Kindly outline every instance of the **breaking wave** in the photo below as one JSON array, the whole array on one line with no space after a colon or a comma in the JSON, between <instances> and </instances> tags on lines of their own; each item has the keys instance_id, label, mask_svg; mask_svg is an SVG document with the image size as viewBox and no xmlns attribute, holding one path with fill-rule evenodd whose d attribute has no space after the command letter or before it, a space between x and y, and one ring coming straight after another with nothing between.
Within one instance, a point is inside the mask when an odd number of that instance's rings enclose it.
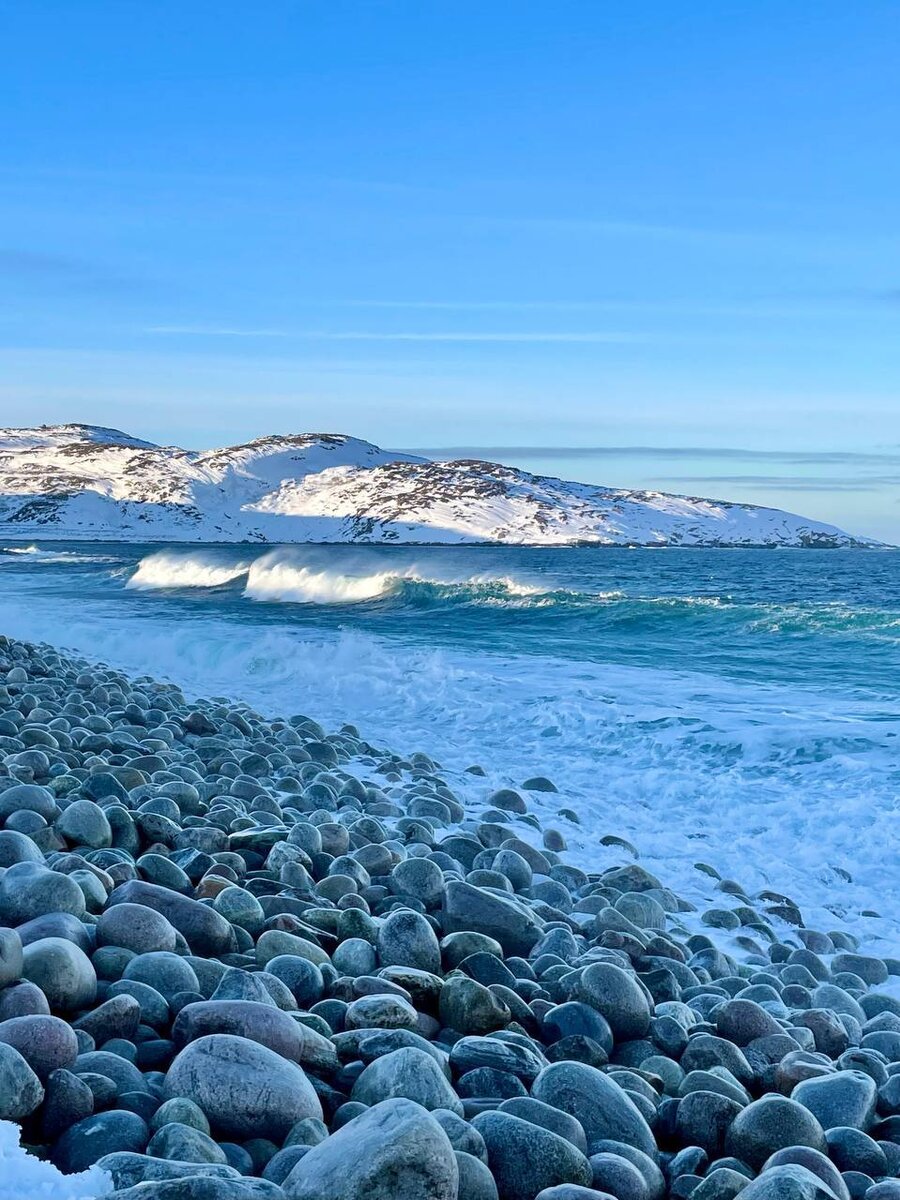
<instances>
[{"instance_id":1,"label":"breaking wave","mask_svg":"<svg viewBox=\"0 0 900 1200\"><path fill-rule=\"evenodd\" d=\"M142 559L125 586L134 590L155 590L220 587L244 580L243 595L253 601L327 605L357 604L405 594L414 602L427 603L429 592L434 600L446 598L492 601L521 598L552 599L552 594L538 584L506 575L435 573L411 563L388 570L335 570L323 565L321 559L306 561L294 554L279 552L267 553L250 562L225 562L213 555L182 554L161 552Z\"/></svg>"},{"instance_id":2,"label":"breaking wave","mask_svg":"<svg viewBox=\"0 0 900 1200\"><path fill-rule=\"evenodd\" d=\"M591 591L564 587L549 577L496 572L455 571L448 565L424 565L421 559L394 561L375 571L371 556L356 557L352 550L341 553L339 567L327 554L278 549L240 560L214 552L161 551L142 558L124 585L129 589L146 592L221 590L257 603L336 607L369 605L383 608L528 610L538 617L540 610L572 610L573 616L589 617L595 630L606 629L637 633L646 630L700 628L765 637L843 634L874 641L900 644L900 609L856 606L840 602L755 602L726 593L690 595L639 595L615 589ZM62 556L30 548L19 553L48 555L47 561L63 561Z\"/></svg>"},{"instance_id":3,"label":"breaking wave","mask_svg":"<svg viewBox=\"0 0 900 1200\"><path fill-rule=\"evenodd\" d=\"M140 561L135 572L126 583L126 588L138 590L151 590L218 587L240 578L247 572L250 564L242 563L225 564L210 558L190 556L161 552L148 556Z\"/></svg>"}]
</instances>

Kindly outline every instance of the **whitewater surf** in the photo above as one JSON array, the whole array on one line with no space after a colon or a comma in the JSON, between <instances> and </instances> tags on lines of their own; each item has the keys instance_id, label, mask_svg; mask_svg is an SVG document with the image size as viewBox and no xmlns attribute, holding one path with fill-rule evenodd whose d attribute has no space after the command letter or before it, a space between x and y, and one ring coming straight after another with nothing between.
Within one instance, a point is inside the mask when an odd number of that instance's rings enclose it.
<instances>
[{"instance_id":1,"label":"whitewater surf","mask_svg":"<svg viewBox=\"0 0 900 1200\"><path fill-rule=\"evenodd\" d=\"M709 881L694 864L710 859L754 887L790 889L821 922L843 922L869 943L899 937L900 885L882 850L892 840L900 782L900 714L895 685L900 663L900 554L871 551L656 551L499 548L115 546L27 542L0 554L0 625L14 635L71 648L134 672L170 678L195 695L233 695L266 712L306 711L327 725L352 720L372 743L404 749L427 748L462 789L477 786L465 772L477 755L497 787L533 773L551 776L559 792L534 800L551 815L565 807L581 818L568 841L585 866L597 861L599 838L612 831L640 844L645 862L700 899ZM831 897L840 878L840 912Z\"/></svg>"}]
</instances>

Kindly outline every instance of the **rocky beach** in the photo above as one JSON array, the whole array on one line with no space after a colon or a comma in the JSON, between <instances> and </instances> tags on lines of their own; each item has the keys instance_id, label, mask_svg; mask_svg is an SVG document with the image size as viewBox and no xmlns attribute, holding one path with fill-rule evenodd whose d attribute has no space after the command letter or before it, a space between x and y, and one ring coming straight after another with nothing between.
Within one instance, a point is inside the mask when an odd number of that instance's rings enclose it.
<instances>
[{"instance_id":1,"label":"rocky beach","mask_svg":"<svg viewBox=\"0 0 900 1200\"><path fill-rule=\"evenodd\" d=\"M639 848L607 836L597 871L567 862L566 835L580 820L543 775L492 791L475 763L462 790L423 749L405 756L369 744L353 724L328 732L308 715L273 718L219 697L190 701L176 686L62 654L47 646L1 638L0 660L0 1198L109 1196L113 1200L695 1200L898 1200L900 1186L900 960L864 953L848 931L810 928L790 895L750 889L702 863L718 900L703 911L640 864ZM607 866L610 844L621 850L621 862Z\"/></svg>"}]
</instances>

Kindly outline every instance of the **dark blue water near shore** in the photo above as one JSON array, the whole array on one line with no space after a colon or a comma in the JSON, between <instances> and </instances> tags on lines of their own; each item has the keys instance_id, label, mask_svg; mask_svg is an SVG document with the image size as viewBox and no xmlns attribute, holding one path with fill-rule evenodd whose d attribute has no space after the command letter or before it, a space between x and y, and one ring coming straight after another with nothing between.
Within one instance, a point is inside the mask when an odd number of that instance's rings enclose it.
<instances>
[{"instance_id":1,"label":"dark blue water near shore","mask_svg":"<svg viewBox=\"0 0 900 1200\"><path fill-rule=\"evenodd\" d=\"M33 550L10 543L0 559L4 588L45 600L77 597L80 605L117 603L121 616L137 621L213 619L245 626L362 631L412 644L509 654L537 654L568 659L706 671L749 680L786 681L826 687L893 690L900 665L900 552L559 549L504 547L412 548L388 547L176 547L39 544Z\"/></svg>"}]
</instances>

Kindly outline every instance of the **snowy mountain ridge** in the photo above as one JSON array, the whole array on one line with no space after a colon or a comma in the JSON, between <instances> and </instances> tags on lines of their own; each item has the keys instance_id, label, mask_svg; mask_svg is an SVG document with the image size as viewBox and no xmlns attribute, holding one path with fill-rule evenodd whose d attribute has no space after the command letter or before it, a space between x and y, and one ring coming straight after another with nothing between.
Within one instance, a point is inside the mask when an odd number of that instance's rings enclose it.
<instances>
[{"instance_id":1,"label":"snowy mountain ridge","mask_svg":"<svg viewBox=\"0 0 900 1200\"><path fill-rule=\"evenodd\" d=\"M842 547L878 545L869 539L856 538L830 525L771 508L650 491L633 491L564 481L481 460L438 461L382 449L368 442L339 434L306 434L262 437L241 445L200 452L150 443L113 429L89 425L69 424L25 429L0 429L0 535L13 539L215 542L308 542L578 544L676 546L791 546Z\"/></svg>"}]
</instances>

